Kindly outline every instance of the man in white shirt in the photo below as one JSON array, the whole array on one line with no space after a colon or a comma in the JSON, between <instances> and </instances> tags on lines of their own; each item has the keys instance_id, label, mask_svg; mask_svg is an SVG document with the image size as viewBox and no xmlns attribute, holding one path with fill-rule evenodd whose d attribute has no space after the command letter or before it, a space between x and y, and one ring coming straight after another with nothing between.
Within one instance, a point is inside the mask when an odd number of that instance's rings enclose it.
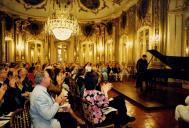
<instances>
[{"instance_id":1,"label":"man in white shirt","mask_svg":"<svg viewBox=\"0 0 189 128\"><path fill-rule=\"evenodd\" d=\"M186 106L182 105L180 105L176 106L175 113L175 119L177 120L181 119L189 123L189 96L187 96L185 100L185 102L187 105Z\"/></svg>"},{"instance_id":2,"label":"man in white shirt","mask_svg":"<svg viewBox=\"0 0 189 128\"><path fill-rule=\"evenodd\" d=\"M30 113L33 127L36 128L61 128L58 120L54 118L55 114L58 112L59 108L59 104L65 102L66 98L61 95L60 95L55 98L55 103L47 91L47 88L50 84L50 78L47 72L42 72L44 73L37 73L35 79L36 85L34 89L31 94L30 101Z\"/></svg>"}]
</instances>

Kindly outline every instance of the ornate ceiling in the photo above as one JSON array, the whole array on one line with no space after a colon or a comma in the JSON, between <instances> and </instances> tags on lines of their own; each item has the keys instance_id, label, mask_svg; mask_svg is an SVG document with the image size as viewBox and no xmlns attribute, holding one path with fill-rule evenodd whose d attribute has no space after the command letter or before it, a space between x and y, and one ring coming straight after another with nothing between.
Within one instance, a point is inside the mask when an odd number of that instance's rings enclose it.
<instances>
[{"instance_id":1,"label":"ornate ceiling","mask_svg":"<svg viewBox=\"0 0 189 128\"><path fill-rule=\"evenodd\" d=\"M77 17L80 22L92 21L99 22L102 20L110 19L115 18L121 15L122 11L126 10L132 6L137 3L138 0L68 0L72 2L72 8L71 13ZM27 17L35 18L39 20L45 20L48 16L52 14L53 10L54 3L53 0L5 0L0 0L0 10L9 13L21 16L23 18L29 18ZM55 1L62 1L60 0L54 0Z\"/></svg>"}]
</instances>

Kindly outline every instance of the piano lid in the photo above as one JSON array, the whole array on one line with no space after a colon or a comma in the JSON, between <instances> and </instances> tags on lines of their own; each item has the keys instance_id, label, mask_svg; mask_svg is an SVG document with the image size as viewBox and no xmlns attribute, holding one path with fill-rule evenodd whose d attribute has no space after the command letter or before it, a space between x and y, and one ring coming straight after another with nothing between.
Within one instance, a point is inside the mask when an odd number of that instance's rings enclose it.
<instances>
[{"instance_id":1,"label":"piano lid","mask_svg":"<svg viewBox=\"0 0 189 128\"><path fill-rule=\"evenodd\" d=\"M160 60L162 62L167 65L171 68L177 70L189 70L189 57L185 57L171 56L166 56L162 54L156 50L148 50L148 52L149 52L154 56Z\"/></svg>"}]
</instances>

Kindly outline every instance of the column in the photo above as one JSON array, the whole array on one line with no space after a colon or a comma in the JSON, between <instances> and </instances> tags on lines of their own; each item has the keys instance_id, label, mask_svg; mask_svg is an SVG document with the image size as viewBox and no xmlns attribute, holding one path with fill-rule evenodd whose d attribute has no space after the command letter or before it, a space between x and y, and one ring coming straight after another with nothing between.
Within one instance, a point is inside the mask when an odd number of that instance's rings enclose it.
<instances>
[{"instance_id":1,"label":"column","mask_svg":"<svg viewBox=\"0 0 189 128\"><path fill-rule=\"evenodd\" d=\"M115 47L114 52L115 58L115 62L119 62L119 18L115 19L115 46L114 49Z\"/></svg>"},{"instance_id":2,"label":"column","mask_svg":"<svg viewBox=\"0 0 189 128\"><path fill-rule=\"evenodd\" d=\"M5 48L5 19L4 18L6 17L2 16L1 15L1 20L0 27L1 25L0 30L0 41L1 47L0 51L1 50L0 54L2 55L0 55L1 57L0 56L1 60L0 62L5 62L6 61Z\"/></svg>"},{"instance_id":3,"label":"column","mask_svg":"<svg viewBox=\"0 0 189 128\"><path fill-rule=\"evenodd\" d=\"M166 54L166 50L167 38L167 26L168 24L167 25L168 19L167 21L168 17L168 12L167 14L168 10L168 7L167 9L168 5L168 1L166 0L160 0L160 37L161 35L160 42L160 52L164 54Z\"/></svg>"},{"instance_id":4,"label":"column","mask_svg":"<svg viewBox=\"0 0 189 128\"><path fill-rule=\"evenodd\" d=\"M55 41L53 37L51 35L50 40L50 62L51 64L56 63L57 57L57 53L56 55L57 52L56 51L57 47L56 49L54 42L55 44L54 40Z\"/></svg>"},{"instance_id":5,"label":"column","mask_svg":"<svg viewBox=\"0 0 189 128\"><path fill-rule=\"evenodd\" d=\"M3 41L3 37L2 24L2 16L0 16L0 63L2 63L2 58L3 54L2 56L3 52L1 51L3 51L2 46Z\"/></svg>"}]
</instances>

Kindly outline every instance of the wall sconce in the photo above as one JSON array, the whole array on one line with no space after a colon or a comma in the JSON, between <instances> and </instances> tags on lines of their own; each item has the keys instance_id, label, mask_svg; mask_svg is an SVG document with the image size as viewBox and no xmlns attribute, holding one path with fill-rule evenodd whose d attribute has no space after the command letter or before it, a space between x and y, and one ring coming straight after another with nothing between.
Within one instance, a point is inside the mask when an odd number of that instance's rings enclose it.
<instances>
[{"instance_id":1,"label":"wall sconce","mask_svg":"<svg viewBox=\"0 0 189 128\"><path fill-rule=\"evenodd\" d=\"M16 46L16 59L18 60L22 59L20 60L24 60L24 51L23 53L24 49L24 45L22 43L18 43Z\"/></svg>"},{"instance_id":2,"label":"wall sconce","mask_svg":"<svg viewBox=\"0 0 189 128\"><path fill-rule=\"evenodd\" d=\"M16 47L18 51L22 51L24 49L24 45L23 45L19 43L19 44L16 45Z\"/></svg>"},{"instance_id":3,"label":"wall sconce","mask_svg":"<svg viewBox=\"0 0 189 128\"><path fill-rule=\"evenodd\" d=\"M124 47L127 48L127 44L125 43L124 42Z\"/></svg>"},{"instance_id":4,"label":"wall sconce","mask_svg":"<svg viewBox=\"0 0 189 128\"><path fill-rule=\"evenodd\" d=\"M107 42L107 44L111 44L113 41L113 39L109 39Z\"/></svg>"},{"instance_id":5,"label":"wall sconce","mask_svg":"<svg viewBox=\"0 0 189 128\"><path fill-rule=\"evenodd\" d=\"M186 47L185 51L187 56L189 56L189 47Z\"/></svg>"},{"instance_id":6,"label":"wall sconce","mask_svg":"<svg viewBox=\"0 0 189 128\"><path fill-rule=\"evenodd\" d=\"M76 52L74 52L74 56L76 56Z\"/></svg>"},{"instance_id":7,"label":"wall sconce","mask_svg":"<svg viewBox=\"0 0 189 128\"><path fill-rule=\"evenodd\" d=\"M132 42L128 42L124 44L125 48L132 48L133 44Z\"/></svg>"},{"instance_id":8,"label":"wall sconce","mask_svg":"<svg viewBox=\"0 0 189 128\"><path fill-rule=\"evenodd\" d=\"M104 49L102 45L99 45L98 49L100 53L101 52L104 50Z\"/></svg>"},{"instance_id":9,"label":"wall sconce","mask_svg":"<svg viewBox=\"0 0 189 128\"><path fill-rule=\"evenodd\" d=\"M154 38L154 47L156 51L158 48L158 44L160 40L160 39L159 35L155 35Z\"/></svg>"},{"instance_id":10,"label":"wall sconce","mask_svg":"<svg viewBox=\"0 0 189 128\"><path fill-rule=\"evenodd\" d=\"M31 49L31 60L33 63L34 59L34 49Z\"/></svg>"},{"instance_id":11,"label":"wall sconce","mask_svg":"<svg viewBox=\"0 0 189 128\"><path fill-rule=\"evenodd\" d=\"M92 51L90 51L89 53L90 57L92 55Z\"/></svg>"}]
</instances>

